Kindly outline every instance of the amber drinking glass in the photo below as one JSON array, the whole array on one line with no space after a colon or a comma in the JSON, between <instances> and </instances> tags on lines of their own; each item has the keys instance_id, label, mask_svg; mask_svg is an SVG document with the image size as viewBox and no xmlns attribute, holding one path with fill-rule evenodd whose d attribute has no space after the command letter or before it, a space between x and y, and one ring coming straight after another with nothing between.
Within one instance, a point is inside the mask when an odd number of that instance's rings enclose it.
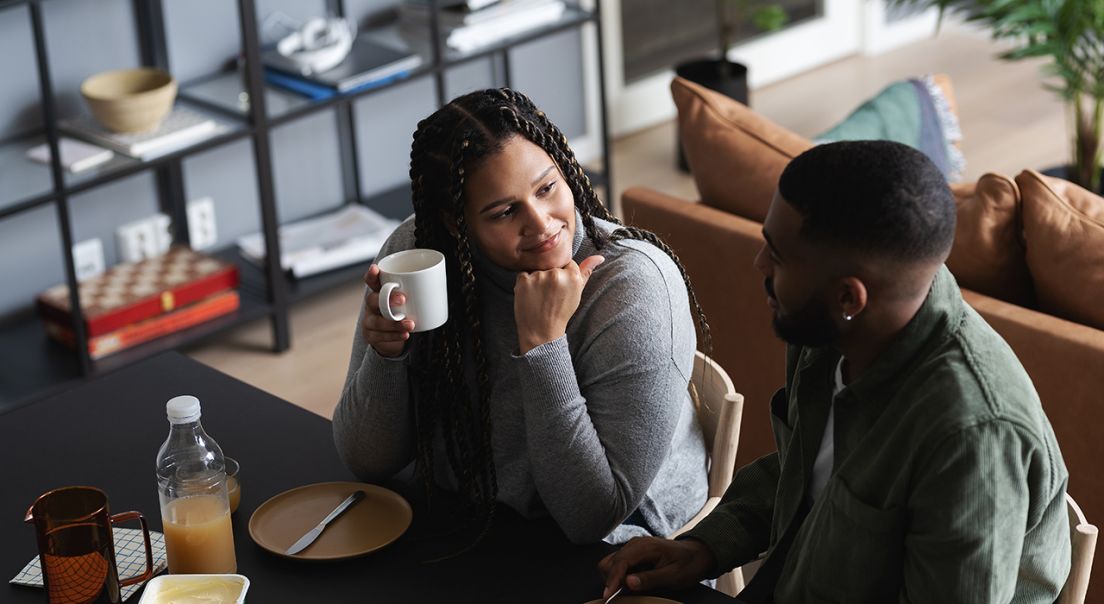
<instances>
[{"instance_id":1,"label":"amber drinking glass","mask_svg":"<svg viewBox=\"0 0 1104 604\"><path fill-rule=\"evenodd\" d=\"M139 512L133 511L109 515L107 495L98 488L74 486L55 489L40 496L28 511L25 520L35 526L44 583L51 604L116 604L121 602L120 587L142 582L150 578L154 571L149 532L145 519ZM117 573L112 524L129 520L138 520L142 528L146 554L146 571L141 575L120 580Z\"/></svg>"}]
</instances>

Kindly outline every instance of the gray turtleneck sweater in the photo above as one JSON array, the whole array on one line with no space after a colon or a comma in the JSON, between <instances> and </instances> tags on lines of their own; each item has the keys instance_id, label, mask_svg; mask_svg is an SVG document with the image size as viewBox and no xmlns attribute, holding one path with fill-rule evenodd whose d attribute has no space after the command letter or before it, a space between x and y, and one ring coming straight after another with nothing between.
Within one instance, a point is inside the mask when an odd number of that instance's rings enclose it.
<instances>
[{"instance_id":1,"label":"gray turtleneck sweater","mask_svg":"<svg viewBox=\"0 0 1104 604\"><path fill-rule=\"evenodd\" d=\"M707 496L707 456L687 389L696 343L695 328L679 269L661 249L642 241L623 241L607 245L600 253L607 259L592 273L564 336L519 356L513 306L513 288L516 275L477 257L476 276L482 303L483 348L488 362L493 449L498 483L498 500L527 517L551 516L574 543L603 540L618 543L641 534L667 535L697 513ZM333 419L336 446L346 465L363 480L378 481L392 476L413 461L416 437L407 379L409 352L395 358L380 357L361 337L358 320L346 382ZM414 247L414 220L406 220L380 250L380 257ZM583 232L578 214L573 256L577 263L598 252ZM445 464L439 463L434 476L442 485L456 488ZM598 219L598 228L610 233L617 226ZM437 443L436 459L444 460L443 443Z\"/></svg>"}]
</instances>

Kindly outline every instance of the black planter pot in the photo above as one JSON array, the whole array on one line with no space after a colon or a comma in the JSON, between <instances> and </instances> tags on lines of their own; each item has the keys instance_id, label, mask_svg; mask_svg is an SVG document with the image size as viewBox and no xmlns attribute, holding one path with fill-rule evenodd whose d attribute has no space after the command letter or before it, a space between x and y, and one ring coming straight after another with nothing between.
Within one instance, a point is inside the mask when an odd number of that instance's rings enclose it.
<instances>
[{"instance_id":1,"label":"black planter pot","mask_svg":"<svg viewBox=\"0 0 1104 604\"><path fill-rule=\"evenodd\" d=\"M1072 165L1062 165L1039 170L1042 174L1072 181L1071 177L1074 171ZM1104 196L1104 168L1102 166L1100 178L1100 188L1095 192Z\"/></svg>"},{"instance_id":2,"label":"black planter pot","mask_svg":"<svg viewBox=\"0 0 1104 604\"><path fill-rule=\"evenodd\" d=\"M746 105L748 104L747 67L741 64L725 60L728 67L728 76L723 78L720 71L721 61L715 58L691 61L676 66L675 71L678 76L723 94ZM688 173L689 170L679 136L676 142L677 150L677 164L680 170Z\"/></svg>"}]
</instances>

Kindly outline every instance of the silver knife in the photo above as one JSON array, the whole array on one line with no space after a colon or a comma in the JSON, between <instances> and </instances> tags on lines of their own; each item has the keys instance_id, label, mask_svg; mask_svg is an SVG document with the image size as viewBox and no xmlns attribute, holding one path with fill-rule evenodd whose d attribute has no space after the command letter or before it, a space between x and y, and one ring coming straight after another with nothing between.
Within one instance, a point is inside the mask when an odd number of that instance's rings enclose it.
<instances>
[{"instance_id":1,"label":"silver knife","mask_svg":"<svg viewBox=\"0 0 1104 604\"><path fill-rule=\"evenodd\" d=\"M327 525L339 516L351 506L365 497L365 492L359 489L344 500L319 523L288 548L285 553L287 555L294 555L300 552L312 544L323 531Z\"/></svg>"}]
</instances>

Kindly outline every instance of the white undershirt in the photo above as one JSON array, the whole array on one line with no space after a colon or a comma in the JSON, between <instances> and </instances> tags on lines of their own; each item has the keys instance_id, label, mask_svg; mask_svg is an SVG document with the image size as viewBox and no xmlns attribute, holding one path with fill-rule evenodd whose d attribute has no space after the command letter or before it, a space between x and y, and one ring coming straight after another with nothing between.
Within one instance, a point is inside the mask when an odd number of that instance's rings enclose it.
<instances>
[{"instance_id":1,"label":"white undershirt","mask_svg":"<svg viewBox=\"0 0 1104 604\"><path fill-rule=\"evenodd\" d=\"M834 385L832 399L822 439L812 470L812 476L809 487L809 501L810 505L817 499L829 480L832 472L834 461L834 405L835 397L843 390L844 386L842 375L842 365L844 360L842 356L834 372Z\"/></svg>"}]
</instances>

